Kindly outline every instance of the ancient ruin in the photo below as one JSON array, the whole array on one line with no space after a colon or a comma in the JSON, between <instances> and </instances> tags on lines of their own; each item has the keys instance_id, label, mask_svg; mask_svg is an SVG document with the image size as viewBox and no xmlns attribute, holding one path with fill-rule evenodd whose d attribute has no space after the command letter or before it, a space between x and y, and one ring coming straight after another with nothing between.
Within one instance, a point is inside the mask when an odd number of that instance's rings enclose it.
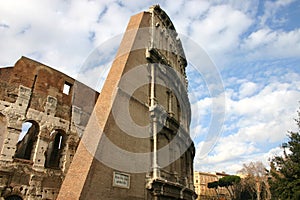
<instances>
[{"instance_id":1,"label":"ancient ruin","mask_svg":"<svg viewBox=\"0 0 300 200\"><path fill-rule=\"evenodd\" d=\"M195 148L189 134L191 115L190 105L187 93L186 60L181 42L173 24L168 15L156 4L148 10L131 17L125 33L102 90L99 94L83 84L47 66L27 58L22 57L14 66L0 69L0 135L1 153L0 157L1 195L5 199L51 199L68 200L72 199L141 200L196 199L193 183L193 161L195 154Z\"/></svg>"},{"instance_id":2,"label":"ancient ruin","mask_svg":"<svg viewBox=\"0 0 300 200\"><path fill-rule=\"evenodd\" d=\"M98 96L98 93L70 77L47 66L22 56L13 67L0 68L0 145L1 149L0 162L0 185L1 197L8 199L56 199L58 193L62 182L74 155L84 128L87 123L95 102ZM86 95L90 96L89 102L84 98ZM75 93L77 90L82 92Z\"/></svg>"},{"instance_id":3,"label":"ancient ruin","mask_svg":"<svg viewBox=\"0 0 300 200\"><path fill-rule=\"evenodd\" d=\"M192 199L196 197L193 184L193 161L195 153L195 149L189 135L189 128L191 115L190 106L187 94L187 83L185 71L187 64L181 42L169 17L159 6L153 6L148 11L140 13L131 17L118 51L84 134L62 186L58 198L59 200L78 199L104 199L108 200L119 199L141 200Z\"/></svg>"}]
</instances>

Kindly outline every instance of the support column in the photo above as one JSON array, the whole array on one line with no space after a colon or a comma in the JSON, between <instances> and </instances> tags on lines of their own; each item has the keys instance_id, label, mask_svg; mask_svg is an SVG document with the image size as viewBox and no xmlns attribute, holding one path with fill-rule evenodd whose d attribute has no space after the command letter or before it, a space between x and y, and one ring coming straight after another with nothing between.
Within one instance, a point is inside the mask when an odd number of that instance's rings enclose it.
<instances>
[{"instance_id":1,"label":"support column","mask_svg":"<svg viewBox=\"0 0 300 200\"><path fill-rule=\"evenodd\" d=\"M153 173L153 178L155 179L159 177L160 177L159 170L157 154L158 145L157 144L157 117L155 111L157 103L156 101L155 94L155 81L156 83L155 74L155 64L151 64L151 80L150 99L150 113L152 120L151 119L152 124L152 128L153 146L153 159L152 163Z\"/></svg>"}]
</instances>

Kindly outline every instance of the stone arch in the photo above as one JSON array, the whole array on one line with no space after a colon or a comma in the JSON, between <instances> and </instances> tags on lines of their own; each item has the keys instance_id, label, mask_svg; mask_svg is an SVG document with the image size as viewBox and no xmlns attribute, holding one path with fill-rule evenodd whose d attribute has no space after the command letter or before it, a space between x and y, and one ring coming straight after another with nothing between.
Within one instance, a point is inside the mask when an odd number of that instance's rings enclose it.
<instances>
[{"instance_id":1,"label":"stone arch","mask_svg":"<svg viewBox=\"0 0 300 200\"><path fill-rule=\"evenodd\" d=\"M170 145L170 137L167 132L163 131L162 132L158 134L157 140L158 146L158 165L164 169L165 171L169 171L171 170L170 163L171 156L170 155L170 151L162 151L159 149L165 148Z\"/></svg>"},{"instance_id":2,"label":"stone arch","mask_svg":"<svg viewBox=\"0 0 300 200\"><path fill-rule=\"evenodd\" d=\"M45 163L45 167L47 168L51 168L58 169L62 167L62 160L61 162L63 151L66 145L66 132L61 129L55 129L51 132L50 137L50 141L48 145L48 147L45 153L46 160Z\"/></svg>"},{"instance_id":3,"label":"stone arch","mask_svg":"<svg viewBox=\"0 0 300 200\"><path fill-rule=\"evenodd\" d=\"M175 154L173 154L176 159L174 162L174 169L176 173L177 171L178 176L181 176L181 171L182 167L181 160L181 155L182 157L181 151L180 144L177 143L174 147L174 151L173 153Z\"/></svg>"},{"instance_id":4,"label":"stone arch","mask_svg":"<svg viewBox=\"0 0 300 200\"><path fill-rule=\"evenodd\" d=\"M178 122L179 125L181 122L185 122L184 121L182 118L182 114L180 104L176 96L176 108L177 106L176 111L176 117L175 117Z\"/></svg>"},{"instance_id":5,"label":"stone arch","mask_svg":"<svg viewBox=\"0 0 300 200\"><path fill-rule=\"evenodd\" d=\"M39 132L39 126L37 122L33 120L26 120L22 125L22 130L19 136L17 147L15 155L15 158L19 158L28 160L32 160L34 153L34 151L36 144Z\"/></svg>"},{"instance_id":6,"label":"stone arch","mask_svg":"<svg viewBox=\"0 0 300 200\"><path fill-rule=\"evenodd\" d=\"M186 156L187 158L186 153L183 153L180 158L181 162L180 160L181 164L180 162L181 166L181 173L180 171L181 175L181 178L186 177L187 165L186 158Z\"/></svg>"}]
</instances>

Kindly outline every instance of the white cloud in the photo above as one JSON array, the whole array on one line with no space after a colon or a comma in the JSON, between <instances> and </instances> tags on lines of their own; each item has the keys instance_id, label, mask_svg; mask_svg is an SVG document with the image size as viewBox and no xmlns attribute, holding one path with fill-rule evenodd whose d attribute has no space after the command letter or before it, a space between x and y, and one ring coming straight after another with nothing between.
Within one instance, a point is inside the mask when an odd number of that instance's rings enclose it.
<instances>
[{"instance_id":1,"label":"white cloud","mask_svg":"<svg viewBox=\"0 0 300 200\"><path fill-rule=\"evenodd\" d=\"M260 24L261 26L265 26L268 20L275 23L281 22L285 22L285 20L283 19L277 19L276 14L280 8L287 6L296 1L294 0L277 0L275 1L265 1L264 4L265 10L264 8L264 13L261 17L260 20Z\"/></svg>"},{"instance_id":2,"label":"white cloud","mask_svg":"<svg viewBox=\"0 0 300 200\"><path fill-rule=\"evenodd\" d=\"M190 135L193 140L197 140L200 137L207 133L208 129L207 131L207 127L203 127L201 124L197 123L195 127L193 127L190 131Z\"/></svg>"},{"instance_id":3,"label":"white cloud","mask_svg":"<svg viewBox=\"0 0 300 200\"><path fill-rule=\"evenodd\" d=\"M114 36L124 32L131 15L133 14L129 9L137 9L139 5L148 10L148 6L143 6L150 3L139 3L136 7L130 0L128 3L129 7L122 6L122 3L114 1L50 1L42 2L33 0L29 2L4 1L0 3L0 12L1 20L0 35L1 39L0 48L5 49L0 56L0 66L12 65L23 55L37 60L41 62L54 67L65 73L73 75L77 72L78 68L85 60L92 50ZM139 10L134 12L141 12Z\"/></svg>"},{"instance_id":4,"label":"white cloud","mask_svg":"<svg viewBox=\"0 0 300 200\"><path fill-rule=\"evenodd\" d=\"M28 56L55 67L60 67L60 71L73 73L78 65L81 64L83 58L90 50L93 47L88 39L88 25L95 16L96 12L94 6L87 3L78 5L74 2L70 3L63 3L55 1L41 2L37 1L27 2L19 2L17 5L15 1L4 2L0 8L0 12L7 24L9 28L0 31L1 39L6 42L0 42L1 49L7 49L0 54L1 65L7 65L12 64L23 55ZM78 14L79 7L87 13L80 17Z\"/></svg>"},{"instance_id":5,"label":"white cloud","mask_svg":"<svg viewBox=\"0 0 300 200\"><path fill-rule=\"evenodd\" d=\"M246 38L241 46L243 50L250 53L246 53L251 59L256 58L274 57L278 58L293 57L300 57L300 29L297 29L289 31L275 30L275 31L268 28L264 28L254 32L249 35L247 39Z\"/></svg>"},{"instance_id":6,"label":"white cloud","mask_svg":"<svg viewBox=\"0 0 300 200\"><path fill-rule=\"evenodd\" d=\"M204 16L209 9L210 5L209 2L205 1L191 0L192 1L187 1L183 6L182 10L182 14L188 18L192 20L195 20L201 17L202 16ZM197 8L199 9L194 9Z\"/></svg>"},{"instance_id":7,"label":"white cloud","mask_svg":"<svg viewBox=\"0 0 300 200\"><path fill-rule=\"evenodd\" d=\"M234 136L230 136L227 138L221 138L211 154L209 156L202 158L198 158L201 153L196 151L195 164L195 168L202 171L212 172L213 171L224 171L228 173L235 173L242 166L242 162L250 155L258 151L253 144L242 143L237 140ZM201 149L202 143L200 143L197 149Z\"/></svg>"},{"instance_id":8,"label":"white cloud","mask_svg":"<svg viewBox=\"0 0 300 200\"><path fill-rule=\"evenodd\" d=\"M107 6L106 12L98 19L98 23L94 24L92 28L94 29L96 35L95 38L95 44L98 45L110 39L114 36L124 33L131 14L129 10L116 3L112 3L111 5Z\"/></svg>"},{"instance_id":9,"label":"white cloud","mask_svg":"<svg viewBox=\"0 0 300 200\"><path fill-rule=\"evenodd\" d=\"M272 32L272 30L268 28L264 29L261 29L255 32L251 33L245 43L247 43L246 44L248 48L253 49L258 47L267 45L268 43L273 42L276 40L276 33Z\"/></svg>"},{"instance_id":10,"label":"white cloud","mask_svg":"<svg viewBox=\"0 0 300 200\"><path fill-rule=\"evenodd\" d=\"M275 1L265 1L263 7L264 5L263 15L255 18L254 20L256 21L254 29L247 32L246 37L241 40L240 47L242 54L247 56L248 60L261 59L266 59L298 57L300 56L300 31L299 27L291 30L287 30L280 28L286 23L287 19L278 17L278 14L282 8L286 8L296 1L294 0L279 0ZM279 15L282 16L288 16L286 15Z\"/></svg>"},{"instance_id":11,"label":"white cloud","mask_svg":"<svg viewBox=\"0 0 300 200\"><path fill-rule=\"evenodd\" d=\"M231 51L235 50L238 46L240 39L240 35L244 33L248 29L252 22L250 18L239 10L235 10L228 5L220 5L211 7L209 11L204 20L194 21L192 30L191 37L204 46L210 52L217 53Z\"/></svg>"},{"instance_id":12,"label":"white cloud","mask_svg":"<svg viewBox=\"0 0 300 200\"><path fill-rule=\"evenodd\" d=\"M170 16L174 16L180 12L182 7L183 7L184 3L184 0L178 0L176 1L168 0L163 4L167 7L165 9L169 14Z\"/></svg>"},{"instance_id":13,"label":"white cloud","mask_svg":"<svg viewBox=\"0 0 300 200\"><path fill-rule=\"evenodd\" d=\"M223 171L230 174L235 174L243 168L243 164L249 164L250 162L254 162L258 161L262 162L267 169L269 168L270 160L276 156L283 156L283 150L279 145L265 152L261 152L256 150L253 146L245 144L244 148L241 143L236 148L232 148L228 150L222 150L222 146L220 146L222 154L215 155L211 157L207 157L203 159L197 159L197 154L196 152L195 166L197 170L208 172L218 172ZM242 152L245 154L231 153L235 151L238 152ZM227 145L237 145L231 142ZM223 146L225 145L227 144L223 144ZM226 155L229 154L230 156Z\"/></svg>"},{"instance_id":14,"label":"white cloud","mask_svg":"<svg viewBox=\"0 0 300 200\"><path fill-rule=\"evenodd\" d=\"M266 165L268 159L273 156L270 152L279 151L271 147L275 145L279 146L287 137L287 131L295 129L296 127L294 120L298 106L298 101L300 98L300 88L298 87L300 83L299 75L295 73L286 73L284 76L264 78L264 85L258 86L258 84L244 79L234 79L235 86L239 86L236 92L231 88L226 89L226 115L224 131L224 135L219 138L217 143L210 153L204 158L202 153L204 144L212 142L204 140L197 144L196 157L195 159L196 169L210 171L226 171L232 173L242 167L242 164L252 161L263 161ZM206 105L203 101L199 101L202 110L207 111L203 115L209 113L210 103L209 98L205 98ZM237 91L239 94L239 99L234 95Z\"/></svg>"},{"instance_id":15,"label":"white cloud","mask_svg":"<svg viewBox=\"0 0 300 200\"><path fill-rule=\"evenodd\" d=\"M242 98L253 95L257 90L258 88L257 84L252 82L245 82L247 83L243 83L240 87L239 90L240 98Z\"/></svg>"}]
</instances>

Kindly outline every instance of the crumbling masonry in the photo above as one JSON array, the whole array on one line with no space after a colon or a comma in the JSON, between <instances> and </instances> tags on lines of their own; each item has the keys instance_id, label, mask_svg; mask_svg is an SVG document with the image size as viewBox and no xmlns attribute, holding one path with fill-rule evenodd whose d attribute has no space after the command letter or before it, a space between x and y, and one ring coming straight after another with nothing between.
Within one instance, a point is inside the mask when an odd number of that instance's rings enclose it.
<instances>
[{"instance_id":1,"label":"crumbling masonry","mask_svg":"<svg viewBox=\"0 0 300 200\"><path fill-rule=\"evenodd\" d=\"M0 145L1 149L0 162L0 189L1 197L8 199L56 199L58 193L62 182L74 155L84 128L89 118L90 113L98 96L98 93L62 73L42 64L22 56L13 67L0 68ZM95 101L84 101L86 96L88 96Z\"/></svg>"},{"instance_id":2,"label":"crumbling masonry","mask_svg":"<svg viewBox=\"0 0 300 200\"><path fill-rule=\"evenodd\" d=\"M0 69L0 187L1 197L7 200L39 199L58 200L94 199L109 200L171 200L175 199L194 200L196 196L193 184L193 161L195 154L195 146L188 133L191 119L191 110L187 92L186 60L181 42L173 24L168 16L158 5L131 17L116 57L100 94L62 73L35 61L22 57L14 66ZM137 87L130 92L132 86Z\"/></svg>"}]
</instances>

